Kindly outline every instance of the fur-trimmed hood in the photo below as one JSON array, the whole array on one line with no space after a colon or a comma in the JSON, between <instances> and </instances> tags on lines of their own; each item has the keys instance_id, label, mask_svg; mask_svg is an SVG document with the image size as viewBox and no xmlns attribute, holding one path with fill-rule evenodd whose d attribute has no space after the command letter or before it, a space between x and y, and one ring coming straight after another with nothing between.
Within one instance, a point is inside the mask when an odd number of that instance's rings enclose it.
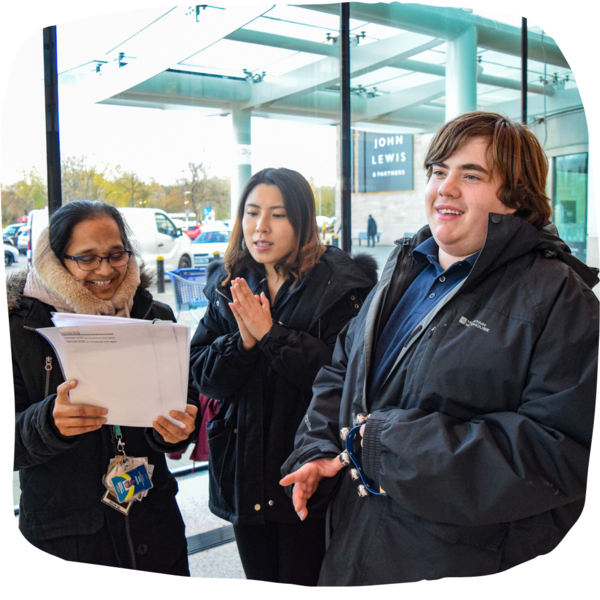
<instances>
[{"instance_id":1,"label":"fur-trimmed hood","mask_svg":"<svg viewBox=\"0 0 600 600\"><path fill-rule=\"evenodd\" d=\"M7 304L9 313L19 308L22 304L24 298L23 293L27 277L31 267L28 267L19 271L13 272L6 279ZM154 281L154 276L142 262L140 266L140 282L137 290L144 291L151 287Z\"/></svg>"}]
</instances>

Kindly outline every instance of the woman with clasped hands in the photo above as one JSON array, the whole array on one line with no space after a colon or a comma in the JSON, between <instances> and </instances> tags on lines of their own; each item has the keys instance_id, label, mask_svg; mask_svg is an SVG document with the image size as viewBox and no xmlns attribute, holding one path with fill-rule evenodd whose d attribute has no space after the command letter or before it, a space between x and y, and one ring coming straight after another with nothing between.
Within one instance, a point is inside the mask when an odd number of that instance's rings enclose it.
<instances>
[{"instance_id":1,"label":"woman with clasped hands","mask_svg":"<svg viewBox=\"0 0 600 600\"><path fill-rule=\"evenodd\" d=\"M182 423L181 428L159 415L151 428L105 426L107 409L91 406L69 404L69 391L78 386L75 380L63 381L60 366L52 347L35 329L52 326L51 311L99 315L111 315L126 318L175 320L170 307L153 300L148 290L149 278L138 266L121 213L113 207L99 202L76 201L65 205L52 215L49 228L43 231L36 246L32 270L20 272L8 280L7 285L16 409L15 470L19 470L21 489L19 527L28 541L42 550L67 560L165 573L189 575L184 524L175 499L177 484L167 468L164 454L183 448L194 431L197 412L197 391L192 385L188 391L189 403L185 412L171 411L170 416ZM119 441L123 443L127 457L147 458L153 486L141 501L135 500L129 504L106 503L103 475L107 472L110 461L119 455Z\"/></svg>"},{"instance_id":2,"label":"woman with clasped hands","mask_svg":"<svg viewBox=\"0 0 600 600\"><path fill-rule=\"evenodd\" d=\"M310 585L316 584L325 548L325 512L311 511L311 519L301 522L279 482L281 465L293 449L294 436L312 397L312 384L320 368L330 363L337 334L358 312L362 302L376 281L376 266L371 259L352 259L337 248L321 245L316 219L314 194L305 178L296 171L281 169L265 169L252 176L241 196L237 217L223 264L213 262L204 292L210 303L192 341L192 372L201 393L220 401L220 411L208 426L210 450L210 508L215 514L232 522L244 571L249 579Z\"/></svg>"}]
</instances>

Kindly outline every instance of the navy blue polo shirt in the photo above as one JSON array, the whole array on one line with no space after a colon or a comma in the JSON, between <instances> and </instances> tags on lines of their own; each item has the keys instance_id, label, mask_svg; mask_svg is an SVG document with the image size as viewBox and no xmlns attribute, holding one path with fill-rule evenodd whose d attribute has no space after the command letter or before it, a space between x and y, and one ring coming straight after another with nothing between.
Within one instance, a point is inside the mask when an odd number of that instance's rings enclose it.
<instances>
[{"instance_id":1,"label":"navy blue polo shirt","mask_svg":"<svg viewBox=\"0 0 600 600\"><path fill-rule=\"evenodd\" d=\"M418 264L428 263L408 288L394 309L379 338L372 361L367 392L367 400L369 406L379 391L409 336L418 324L446 294L468 275L477 258L479 252L453 264L445 272L440 265L438 259L439 247L432 236L413 250L413 258Z\"/></svg>"}]
</instances>

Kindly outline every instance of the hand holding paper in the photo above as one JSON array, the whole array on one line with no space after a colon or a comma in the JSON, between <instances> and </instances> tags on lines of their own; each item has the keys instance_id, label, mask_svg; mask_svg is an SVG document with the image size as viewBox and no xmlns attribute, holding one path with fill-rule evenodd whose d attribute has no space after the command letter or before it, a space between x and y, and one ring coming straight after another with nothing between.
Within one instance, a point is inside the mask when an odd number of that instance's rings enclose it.
<instances>
[{"instance_id":1,"label":"hand holding paper","mask_svg":"<svg viewBox=\"0 0 600 600\"><path fill-rule=\"evenodd\" d=\"M68 392L77 386L77 381L71 380L65 382L58 386L57 391L57 395L53 411L54 424L62 435L68 437L93 431L99 429L108 420L101 415L106 415L108 411L104 408L84 405L70 405Z\"/></svg>"},{"instance_id":2,"label":"hand holding paper","mask_svg":"<svg viewBox=\"0 0 600 600\"><path fill-rule=\"evenodd\" d=\"M186 404L186 412L182 412L173 410L169 413L171 417L183 423L183 428L172 423L160 415L153 423L153 427L163 438L166 443L176 443L184 440L188 438L195 428L195 420L198 409L195 405Z\"/></svg>"},{"instance_id":3,"label":"hand holding paper","mask_svg":"<svg viewBox=\"0 0 600 600\"><path fill-rule=\"evenodd\" d=\"M167 321L154 322L101 316L55 313L52 318L57 326L37 329L48 340L57 354L64 377L69 381L77 380L68 399L62 397L58 404L62 412L68 410L68 414L58 413L60 418L82 417L72 412L84 408L106 409L91 416L106 415L105 424L138 427L151 427L159 414L178 428L172 431L178 433L181 425L169 413L174 410L185 416L189 362L189 328Z\"/></svg>"}]
</instances>

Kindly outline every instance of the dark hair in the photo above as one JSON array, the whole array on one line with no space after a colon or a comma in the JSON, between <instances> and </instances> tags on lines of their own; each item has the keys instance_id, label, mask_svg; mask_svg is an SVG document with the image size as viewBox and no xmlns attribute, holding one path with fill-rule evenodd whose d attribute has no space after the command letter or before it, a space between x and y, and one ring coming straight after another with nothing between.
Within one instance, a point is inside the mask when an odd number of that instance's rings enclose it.
<instances>
[{"instance_id":1,"label":"dark hair","mask_svg":"<svg viewBox=\"0 0 600 600\"><path fill-rule=\"evenodd\" d=\"M498 198L507 207L516 209L514 215L539 228L547 223L552 213L551 202L545 192L548 164L546 156L536 136L522 125L495 113L477 111L461 115L442 126L432 139L425 158L424 165L427 170L427 179L431 177L433 166L441 163L472 138L485 138L489 141L488 152L488 159L502 182L498 191Z\"/></svg>"},{"instance_id":2,"label":"dark hair","mask_svg":"<svg viewBox=\"0 0 600 600\"><path fill-rule=\"evenodd\" d=\"M286 213L295 234L295 244L291 252L275 265L275 271L286 279L291 276L296 280L314 267L326 250L320 240L317 223L314 194L307 180L298 172L284 168L268 168L255 173L249 180L242 193L238 207L236 219L224 260L228 275L222 283L223 286L236 277L241 276L251 268L263 271L265 267L255 262L244 243L242 223L246 200L254 188L260 184L277 187L281 194L286 208Z\"/></svg>"},{"instance_id":3,"label":"dark hair","mask_svg":"<svg viewBox=\"0 0 600 600\"><path fill-rule=\"evenodd\" d=\"M131 233L121 214L117 208L99 201L78 200L64 205L51 216L49 227L49 236L51 249L64 266L64 258L66 250L70 243L73 228L83 221L108 217L113 219L118 226L122 242L126 250L133 250L129 237Z\"/></svg>"}]
</instances>

